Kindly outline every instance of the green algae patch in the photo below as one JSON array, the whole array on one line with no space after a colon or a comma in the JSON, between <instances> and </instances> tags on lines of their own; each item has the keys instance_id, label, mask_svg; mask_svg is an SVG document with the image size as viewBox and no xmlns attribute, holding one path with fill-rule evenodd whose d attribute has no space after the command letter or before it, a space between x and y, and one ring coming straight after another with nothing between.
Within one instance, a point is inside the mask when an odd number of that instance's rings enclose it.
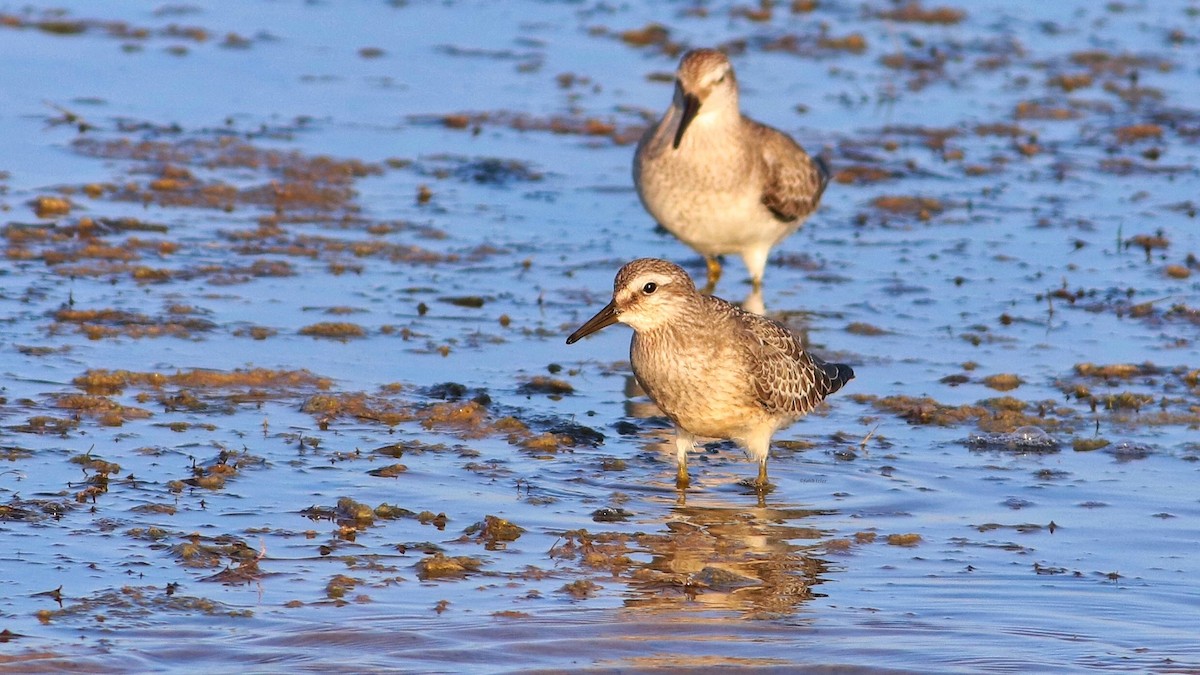
<instances>
[{"instance_id":1,"label":"green algae patch","mask_svg":"<svg viewBox=\"0 0 1200 675\"><path fill-rule=\"evenodd\" d=\"M72 205L68 199L56 196L39 196L32 201L31 205L37 218L52 218L66 215L71 211Z\"/></svg>"},{"instance_id":2,"label":"green algae patch","mask_svg":"<svg viewBox=\"0 0 1200 675\"><path fill-rule=\"evenodd\" d=\"M232 334L238 337L247 337L256 340L264 340L268 338L273 337L278 334L278 330L264 326L245 326L235 329Z\"/></svg>"},{"instance_id":3,"label":"green algae patch","mask_svg":"<svg viewBox=\"0 0 1200 675\"><path fill-rule=\"evenodd\" d=\"M830 554L846 554L854 548L854 542L850 539L830 539L823 545Z\"/></svg>"},{"instance_id":4,"label":"green algae patch","mask_svg":"<svg viewBox=\"0 0 1200 675\"><path fill-rule=\"evenodd\" d=\"M628 470L628 465L623 458L607 456L600 459L600 463L599 466L602 471L607 471L618 472Z\"/></svg>"},{"instance_id":5,"label":"green algae patch","mask_svg":"<svg viewBox=\"0 0 1200 675\"><path fill-rule=\"evenodd\" d=\"M1072 447L1075 452L1088 452L1104 448L1110 445L1110 441L1102 438L1075 438L1072 442Z\"/></svg>"}]
</instances>

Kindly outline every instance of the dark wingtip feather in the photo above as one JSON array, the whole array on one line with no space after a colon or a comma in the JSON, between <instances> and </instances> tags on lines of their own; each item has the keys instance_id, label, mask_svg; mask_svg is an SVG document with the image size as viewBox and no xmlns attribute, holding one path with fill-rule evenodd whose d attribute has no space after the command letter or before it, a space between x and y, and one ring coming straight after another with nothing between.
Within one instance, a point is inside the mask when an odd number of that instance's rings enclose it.
<instances>
[{"instance_id":1,"label":"dark wingtip feather","mask_svg":"<svg viewBox=\"0 0 1200 675\"><path fill-rule=\"evenodd\" d=\"M832 176L830 168L825 159L821 156L815 156L814 162L818 170L819 180L819 188L815 199L819 199L825 190Z\"/></svg>"}]
</instances>

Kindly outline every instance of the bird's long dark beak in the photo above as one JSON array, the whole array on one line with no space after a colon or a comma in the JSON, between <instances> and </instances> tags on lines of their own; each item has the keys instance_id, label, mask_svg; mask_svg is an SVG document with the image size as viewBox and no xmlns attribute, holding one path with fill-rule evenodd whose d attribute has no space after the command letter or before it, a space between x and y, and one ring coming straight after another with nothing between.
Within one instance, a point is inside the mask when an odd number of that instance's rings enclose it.
<instances>
[{"instance_id":1,"label":"bird's long dark beak","mask_svg":"<svg viewBox=\"0 0 1200 675\"><path fill-rule=\"evenodd\" d=\"M596 332L617 322L618 318L615 303L611 302L585 323L567 338L567 344L572 344L584 337Z\"/></svg>"},{"instance_id":2,"label":"bird's long dark beak","mask_svg":"<svg viewBox=\"0 0 1200 675\"><path fill-rule=\"evenodd\" d=\"M699 110L701 103L698 97L693 94L684 93L684 105L682 117L676 132L673 145L674 149L678 149L682 138L687 128L695 117Z\"/></svg>"}]
</instances>

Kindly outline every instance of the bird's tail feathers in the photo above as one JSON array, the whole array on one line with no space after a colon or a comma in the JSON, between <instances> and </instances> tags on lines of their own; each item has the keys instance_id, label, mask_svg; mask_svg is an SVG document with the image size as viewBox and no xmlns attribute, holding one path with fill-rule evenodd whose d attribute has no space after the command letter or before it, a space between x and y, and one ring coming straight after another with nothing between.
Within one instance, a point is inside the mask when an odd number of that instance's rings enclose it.
<instances>
[{"instance_id":1,"label":"bird's tail feathers","mask_svg":"<svg viewBox=\"0 0 1200 675\"><path fill-rule=\"evenodd\" d=\"M850 366L845 364L827 363L814 358L816 363L828 379L830 387L828 393L831 394L837 391L855 377L854 371Z\"/></svg>"},{"instance_id":2,"label":"bird's tail feathers","mask_svg":"<svg viewBox=\"0 0 1200 675\"><path fill-rule=\"evenodd\" d=\"M818 170L819 182L819 187L814 201L819 200L826 188L832 176L831 170L827 162L822 156L818 155L813 160Z\"/></svg>"}]
</instances>

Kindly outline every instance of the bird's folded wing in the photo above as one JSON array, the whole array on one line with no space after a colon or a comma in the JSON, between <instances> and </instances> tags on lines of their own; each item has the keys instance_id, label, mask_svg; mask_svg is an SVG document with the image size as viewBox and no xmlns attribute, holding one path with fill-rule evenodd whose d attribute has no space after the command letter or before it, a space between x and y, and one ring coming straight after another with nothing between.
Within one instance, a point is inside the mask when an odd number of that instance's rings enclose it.
<instances>
[{"instance_id":1,"label":"bird's folded wing","mask_svg":"<svg viewBox=\"0 0 1200 675\"><path fill-rule=\"evenodd\" d=\"M780 221L789 222L805 217L815 210L829 180L829 170L821 159L814 160L797 144L783 133L761 124L754 123L754 133L760 138L761 158L765 179L762 202Z\"/></svg>"},{"instance_id":2,"label":"bird's folded wing","mask_svg":"<svg viewBox=\"0 0 1200 675\"><path fill-rule=\"evenodd\" d=\"M756 339L750 344L748 352L750 381L759 404L769 412L802 415L810 411L830 393L840 387L840 383L835 383L836 370L831 374L825 367L824 361L819 364L803 350L798 339L782 325L760 316L748 313L741 315L745 327Z\"/></svg>"}]
</instances>

